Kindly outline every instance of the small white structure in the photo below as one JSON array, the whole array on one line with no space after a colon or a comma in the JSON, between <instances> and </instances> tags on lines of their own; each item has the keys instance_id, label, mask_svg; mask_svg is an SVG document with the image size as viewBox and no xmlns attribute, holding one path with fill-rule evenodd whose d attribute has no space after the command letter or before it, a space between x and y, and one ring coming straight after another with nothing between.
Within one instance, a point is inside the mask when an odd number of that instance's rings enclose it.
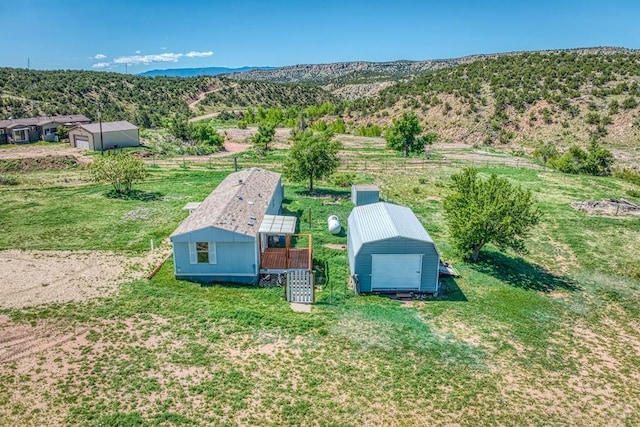
<instances>
[{"instance_id":1,"label":"small white structure","mask_svg":"<svg viewBox=\"0 0 640 427\"><path fill-rule=\"evenodd\" d=\"M88 150L99 151L110 149L136 146L140 146L139 128L136 126L126 121L120 121L116 122L109 122L85 124L81 124L76 126L69 131L69 138L71 146Z\"/></svg>"},{"instance_id":2,"label":"small white structure","mask_svg":"<svg viewBox=\"0 0 640 427\"><path fill-rule=\"evenodd\" d=\"M341 231L341 225L339 219L336 215L330 215L327 220L328 224L328 229L330 233L336 235L340 233Z\"/></svg>"},{"instance_id":3,"label":"small white structure","mask_svg":"<svg viewBox=\"0 0 640 427\"><path fill-rule=\"evenodd\" d=\"M368 204L376 203L380 201L380 192L378 187L374 185L353 185L351 192L351 199L355 206L360 206Z\"/></svg>"}]
</instances>

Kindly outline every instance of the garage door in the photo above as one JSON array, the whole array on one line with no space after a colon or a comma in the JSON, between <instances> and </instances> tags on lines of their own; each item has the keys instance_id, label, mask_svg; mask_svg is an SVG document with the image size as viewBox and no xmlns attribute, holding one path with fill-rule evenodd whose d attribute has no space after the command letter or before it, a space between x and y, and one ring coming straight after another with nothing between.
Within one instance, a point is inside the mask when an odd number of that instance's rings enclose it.
<instances>
[{"instance_id":1,"label":"garage door","mask_svg":"<svg viewBox=\"0 0 640 427\"><path fill-rule=\"evenodd\" d=\"M89 142L88 137L74 136L75 146L78 148L87 149L88 151L89 147Z\"/></svg>"},{"instance_id":2,"label":"garage door","mask_svg":"<svg viewBox=\"0 0 640 427\"><path fill-rule=\"evenodd\" d=\"M420 290L422 259L422 254L374 254L372 257L372 291L377 290Z\"/></svg>"}]
</instances>

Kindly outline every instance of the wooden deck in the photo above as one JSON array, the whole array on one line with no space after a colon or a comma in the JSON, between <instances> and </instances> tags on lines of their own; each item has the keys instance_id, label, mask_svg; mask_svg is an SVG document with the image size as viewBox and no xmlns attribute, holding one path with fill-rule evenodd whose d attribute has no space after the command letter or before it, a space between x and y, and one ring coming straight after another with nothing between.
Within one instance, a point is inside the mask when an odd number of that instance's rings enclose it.
<instances>
[{"instance_id":1,"label":"wooden deck","mask_svg":"<svg viewBox=\"0 0 640 427\"><path fill-rule=\"evenodd\" d=\"M260 267L261 273L280 272L290 269L304 269L311 270L312 266L310 264L310 248L267 248L261 255Z\"/></svg>"}]
</instances>

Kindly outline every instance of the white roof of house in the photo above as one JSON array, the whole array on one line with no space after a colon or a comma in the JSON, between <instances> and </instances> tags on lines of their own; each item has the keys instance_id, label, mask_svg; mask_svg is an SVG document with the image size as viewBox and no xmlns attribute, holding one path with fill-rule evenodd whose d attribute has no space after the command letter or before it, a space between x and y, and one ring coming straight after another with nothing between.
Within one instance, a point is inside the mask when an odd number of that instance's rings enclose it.
<instances>
[{"instance_id":1,"label":"white roof of house","mask_svg":"<svg viewBox=\"0 0 640 427\"><path fill-rule=\"evenodd\" d=\"M433 240L410 208L383 202L376 203L355 207L352 211L348 218L348 232L353 236L354 253L358 252L364 243L377 241L399 237L433 243Z\"/></svg>"},{"instance_id":2,"label":"white roof of house","mask_svg":"<svg viewBox=\"0 0 640 427\"><path fill-rule=\"evenodd\" d=\"M170 236L177 236L208 227L213 227L255 237L275 192L279 186L281 174L258 168L251 168L228 175L213 191L178 227Z\"/></svg>"},{"instance_id":3,"label":"white roof of house","mask_svg":"<svg viewBox=\"0 0 640 427\"><path fill-rule=\"evenodd\" d=\"M189 202L181 209L186 210L192 211L194 210L198 207L200 206L201 202Z\"/></svg>"},{"instance_id":4,"label":"white roof of house","mask_svg":"<svg viewBox=\"0 0 640 427\"><path fill-rule=\"evenodd\" d=\"M139 128L127 121L117 121L115 122L102 122L102 133L118 131L135 130ZM100 133L100 123L91 123L89 124L81 124L77 126L91 133Z\"/></svg>"}]
</instances>

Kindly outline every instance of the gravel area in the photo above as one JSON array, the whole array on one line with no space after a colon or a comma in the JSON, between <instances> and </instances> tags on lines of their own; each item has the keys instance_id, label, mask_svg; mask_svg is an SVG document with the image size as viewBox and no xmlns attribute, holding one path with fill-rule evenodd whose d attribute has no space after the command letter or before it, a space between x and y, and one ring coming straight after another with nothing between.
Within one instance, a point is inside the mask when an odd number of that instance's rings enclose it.
<instances>
[{"instance_id":1,"label":"gravel area","mask_svg":"<svg viewBox=\"0 0 640 427\"><path fill-rule=\"evenodd\" d=\"M30 251L10 250L0 251L0 308L20 308L50 303L61 303L71 301L82 301L93 298L108 296L117 293L120 285L132 280L144 278L169 252L171 248L164 245L142 257L131 257L106 251Z\"/></svg>"}]
</instances>

